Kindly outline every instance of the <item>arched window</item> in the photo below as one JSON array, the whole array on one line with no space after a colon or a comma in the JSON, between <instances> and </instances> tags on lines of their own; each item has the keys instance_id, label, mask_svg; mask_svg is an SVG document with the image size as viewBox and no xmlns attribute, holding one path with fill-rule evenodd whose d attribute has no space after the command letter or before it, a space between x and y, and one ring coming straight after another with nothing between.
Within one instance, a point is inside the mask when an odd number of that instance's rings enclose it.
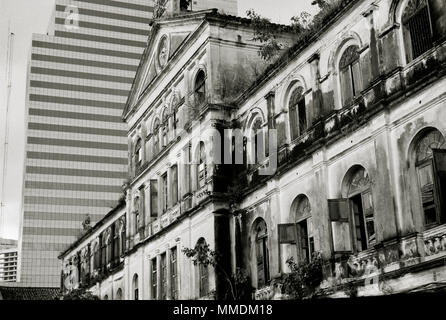
<instances>
[{"instance_id":1,"label":"arched window","mask_svg":"<svg viewBox=\"0 0 446 320\"><path fill-rule=\"evenodd\" d=\"M297 241L298 255L299 261L310 262L313 254L315 250L313 229L313 225L311 215L311 208L309 200L307 196L301 195L296 198L293 203L292 208L293 215L296 222L297 234Z\"/></svg>"},{"instance_id":2,"label":"arched window","mask_svg":"<svg viewBox=\"0 0 446 320\"><path fill-rule=\"evenodd\" d=\"M108 295L105 295L103 299L104 300L108 300Z\"/></svg>"},{"instance_id":3,"label":"arched window","mask_svg":"<svg viewBox=\"0 0 446 320\"><path fill-rule=\"evenodd\" d=\"M199 296L202 297L207 296L209 293L209 268L207 264L199 263L198 262L199 284ZM200 238L197 242L196 247L198 249L199 255L204 252L205 252L207 246L208 246L204 238Z\"/></svg>"},{"instance_id":4,"label":"arched window","mask_svg":"<svg viewBox=\"0 0 446 320\"><path fill-rule=\"evenodd\" d=\"M262 287L268 283L269 279L269 261L268 238L268 234L266 222L260 218L255 222L254 229L254 242L256 267L257 279L257 288Z\"/></svg>"},{"instance_id":5,"label":"arched window","mask_svg":"<svg viewBox=\"0 0 446 320\"><path fill-rule=\"evenodd\" d=\"M133 292L133 299L135 300L139 300L139 284L138 274L135 274L133 278L132 284Z\"/></svg>"},{"instance_id":6,"label":"arched window","mask_svg":"<svg viewBox=\"0 0 446 320\"><path fill-rule=\"evenodd\" d=\"M116 293L116 300L122 300L123 296L122 298L122 290L123 289L119 288Z\"/></svg>"},{"instance_id":7,"label":"arched window","mask_svg":"<svg viewBox=\"0 0 446 320\"><path fill-rule=\"evenodd\" d=\"M160 149L159 140L159 135L160 123L158 117L154 122L153 129L153 133L152 131L153 137L153 156L155 156L159 153Z\"/></svg>"},{"instance_id":8,"label":"arched window","mask_svg":"<svg viewBox=\"0 0 446 320\"><path fill-rule=\"evenodd\" d=\"M207 172L206 153L205 144L202 140L200 143L199 150L199 161L197 173L198 188L201 188L205 186L207 177Z\"/></svg>"},{"instance_id":9,"label":"arched window","mask_svg":"<svg viewBox=\"0 0 446 320\"><path fill-rule=\"evenodd\" d=\"M142 140L143 139L139 138L138 139L135 145L135 149L134 154L135 164L136 168L137 168L141 167L143 159L143 155Z\"/></svg>"},{"instance_id":10,"label":"arched window","mask_svg":"<svg viewBox=\"0 0 446 320\"><path fill-rule=\"evenodd\" d=\"M425 226L431 226L446 221L445 203L446 195L446 143L442 134L437 130L432 130L422 135L415 147L415 165L417 173L422 205L424 216L424 222Z\"/></svg>"},{"instance_id":11,"label":"arched window","mask_svg":"<svg viewBox=\"0 0 446 320\"><path fill-rule=\"evenodd\" d=\"M300 136L307 128L307 118L305 98L303 94L303 87L300 86L292 89L289 101L289 116L291 136L291 140L293 140Z\"/></svg>"},{"instance_id":12,"label":"arched window","mask_svg":"<svg viewBox=\"0 0 446 320\"><path fill-rule=\"evenodd\" d=\"M367 171L362 166L354 166L347 174L347 196L351 210L352 217L351 221L353 227L352 234L354 245L357 251L362 251L376 244L376 239L373 202L371 188L371 182Z\"/></svg>"},{"instance_id":13,"label":"arched window","mask_svg":"<svg viewBox=\"0 0 446 320\"><path fill-rule=\"evenodd\" d=\"M204 104L206 96L206 90L205 86L206 82L206 76L204 71L200 70L197 74L195 81L194 86L195 101L197 106L201 106Z\"/></svg>"},{"instance_id":14,"label":"arched window","mask_svg":"<svg viewBox=\"0 0 446 320\"><path fill-rule=\"evenodd\" d=\"M401 20L402 20L404 42L406 57L406 62L409 62L418 57L433 47L434 39L434 25L432 22L431 10L428 0L409 0L404 9Z\"/></svg>"},{"instance_id":15,"label":"arched window","mask_svg":"<svg viewBox=\"0 0 446 320\"><path fill-rule=\"evenodd\" d=\"M359 94L362 89L362 85L360 65L360 57L358 52L359 48L357 45L353 45L346 48L341 57L339 64L339 70L341 89L342 101L343 105L350 103Z\"/></svg>"}]
</instances>

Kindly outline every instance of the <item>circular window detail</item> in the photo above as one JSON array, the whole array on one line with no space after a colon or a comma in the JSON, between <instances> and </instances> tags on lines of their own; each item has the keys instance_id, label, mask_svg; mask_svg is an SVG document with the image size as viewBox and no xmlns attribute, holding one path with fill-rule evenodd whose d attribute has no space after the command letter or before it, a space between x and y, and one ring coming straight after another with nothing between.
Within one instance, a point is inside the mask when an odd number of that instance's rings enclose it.
<instances>
[{"instance_id":1,"label":"circular window detail","mask_svg":"<svg viewBox=\"0 0 446 320\"><path fill-rule=\"evenodd\" d=\"M161 68L163 68L167 63L169 55L169 45L167 36L163 36L160 40L159 42L158 49L158 63Z\"/></svg>"}]
</instances>

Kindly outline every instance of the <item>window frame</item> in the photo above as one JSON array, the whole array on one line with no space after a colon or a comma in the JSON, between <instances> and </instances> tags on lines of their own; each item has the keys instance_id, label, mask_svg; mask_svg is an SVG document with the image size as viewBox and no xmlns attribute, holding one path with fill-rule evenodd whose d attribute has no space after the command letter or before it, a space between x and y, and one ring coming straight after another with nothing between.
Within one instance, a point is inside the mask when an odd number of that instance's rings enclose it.
<instances>
[{"instance_id":1,"label":"window frame","mask_svg":"<svg viewBox=\"0 0 446 320\"><path fill-rule=\"evenodd\" d=\"M363 89L363 83L361 67L360 46L355 43L348 43L344 47L340 53L339 58L338 64L337 64L341 102L341 107L347 106L353 102L357 99ZM347 59L345 55L353 53L348 50L354 50L353 47L356 48L355 57ZM348 97L347 94L347 88L345 88L345 82L350 79ZM357 78L356 78L353 66L357 65L358 70ZM347 80L343 74L345 72L349 75ZM341 61L345 58L347 62Z\"/></svg>"}]
</instances>

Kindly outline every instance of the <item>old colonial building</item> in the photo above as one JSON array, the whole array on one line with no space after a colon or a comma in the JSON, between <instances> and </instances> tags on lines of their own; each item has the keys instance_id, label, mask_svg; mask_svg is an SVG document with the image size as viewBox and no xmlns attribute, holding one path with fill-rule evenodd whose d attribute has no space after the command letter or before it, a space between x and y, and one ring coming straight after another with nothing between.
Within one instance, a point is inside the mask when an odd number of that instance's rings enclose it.
<instances>
[{"instance_id":1,"label":"old colonial building","mask_svg":"<svg viewBox=\"0 0 446 320\"><path fill-rule=\"evenodd\" d=\"M224 298L227 287L224 277L211 266L196 264L183 253L183 249L208 245L222 257L219 267L230 274L238 268L246 271L257 299L272 298L275 280L288 271L286 260L292 256L299 263L309 262L317 251L324 259L322 290L328 296L342 296L353 283L361 295L408 292L446 280L444 260L446 253L446 108L445 104L446 8L442 0L340 0L333 3L314 30L308 31L304 37L287 33L287 29L280 26L282 39L292 46L283 56L268 64L259 57L259 43L253 41L254 26L250 20L221 14L214 10L165 16L154 23L149 43L143 55L123 117L128 125L129 155L129 179L125 187L125 201L61 255L65 267L62 279L66 290L83 284L105 299L161 299Z\"/></svg>"}]
</instances>

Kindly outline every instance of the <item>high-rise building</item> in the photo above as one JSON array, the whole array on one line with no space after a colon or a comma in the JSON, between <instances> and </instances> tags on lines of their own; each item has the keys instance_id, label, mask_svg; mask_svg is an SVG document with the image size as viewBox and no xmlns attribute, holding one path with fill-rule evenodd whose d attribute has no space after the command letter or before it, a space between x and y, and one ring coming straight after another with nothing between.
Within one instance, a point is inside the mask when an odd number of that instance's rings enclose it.
<instances>
[{"instance_id":1,"label":"high-rise building","mask_svg":"<svg viewBox=\"0 0 446 320\"><path fill-rule=\"evenodd\" d=\"M17 247L17 240L13 240L9 239L0 238L0 250L7 249L15 247Z\"/></svg>"},{"instance_id":2,"label":"high-rise building","mask_svg":"<svg viewBox=\"0 0 446 320\"><path fill-rule=\"evenodd\" d=\"M17 271L18 257L18 253L17 248L11 248L5 249L0 250L0 282L15 282L17 279Z\"/></svg>"},{"instance_id":3,"label":"high-rise building","mask_svg":"<svg viewBox=\"0 0 446 320\"><path fill-rule=\"evenodd\" d=\"M23 201L23 214L21 236L21 282L28 286L46 286L55 287L60 285L60 267L56 256L82 232L82 223L89 214L92 223L96 222L116 204L121 194L121 186L126 177L127 167L127 146L125 125L120 117L143 50L146 44L153 10L153 1L143 0L110 1L106 0L56 0L54 15L47 35L35 34L32 39L32 47L28 73L26 150Z\"/></svg>"},{"instance_id":4,"label":"high-rise building","mask_svg":"<svg viewBox=\"0 0 446 320\"><path fill-rule=\"evenodd\" d=\"M146 45L155 4L153 0L56 0L54 15L47 34L34 34L32 41L32 47L28 73L27 111L27 133L23 195L23 216L21 224L19 280L25 286L55 287L60 285L60 266L57 255L82 233L82 222L89 216L93 225L116 205L122 193L121 187L127 176L127 157L128 149L125 124L120 118L143 51ZM237 12L237 0L193 0L192 11L216 6L231 15Z\"/></svg>"}]
</instances>

